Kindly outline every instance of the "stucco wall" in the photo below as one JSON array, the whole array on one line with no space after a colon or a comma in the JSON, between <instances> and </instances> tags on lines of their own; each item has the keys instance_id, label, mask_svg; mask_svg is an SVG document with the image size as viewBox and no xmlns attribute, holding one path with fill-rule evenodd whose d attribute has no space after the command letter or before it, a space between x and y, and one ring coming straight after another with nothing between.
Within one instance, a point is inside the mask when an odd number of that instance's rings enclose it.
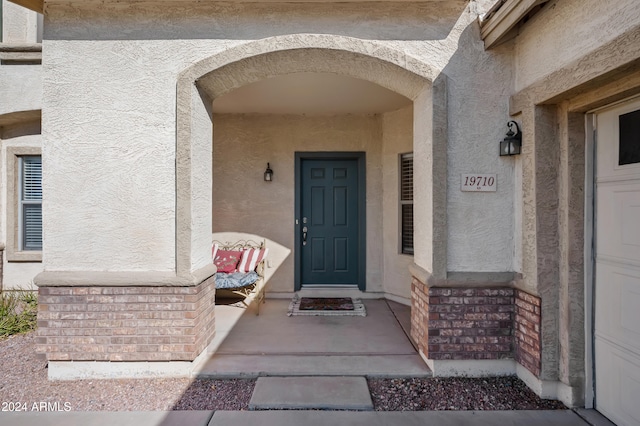
<instances>
[{"instance_id":1,"label":"stucco wall","mask_svg":"<svg viewBox=\"0 0 640 426\"><path fill-rule=\"evenodd\" d=\"M585 156L587 132L584 112L638 93L638 79L636 67L626 65L638 58L637 37L640 27L640 11L636 1L623 0L614 2L552 0L524 25L515 41L515 91L511 99L512 111L522 123L524 131L523 150L519 163L522 178L516 198L521 204L521 211L516 214L521 217L522 239L520 252L523 276L518 285L540 296L542 305L541 343L542 349L540 380L559 380L558 395L568 405L592 404L593 395L589 396L592 373L589 322L593 313L589 305L591 284L584 274L590 267L584 243L585 229L589 192L584 179L590 172Z\"/></svg>"},{"instance_id":2,"label":"stucco wall","mask_svg":"<svg viewBox=\"0 0 640 426\"><path fill-rule=\"evenodd\" d=\"M47 254L45 261L47 270L170 271L175 268L175 87L177 73L203 55L203 43L185 41L168 46L161 41L103 42L45 42L44 49L50 60L44 61L44 92L43 139L50 142L43 145L44 171L43 189L52 203L45 206L44 227L44 250ZM176 54L174 61L168 61L163 53L167 49ZM88 176L90 179L69 179L69 176ZM183 51L187 57L178 58Z\"/></svg>"},{"instance_id":3,"label":"stucco wall","mask_svg":"<svg viewBox=\"0 0 640 426\"><path fill-rule=\"evenodd\" d=\"M30 147L41 148L40 124L32 121L37 116L42 104L42 72L41 65L8 63L3 61L0 65L0 246L6 249L8 234L12 236L13 230L7 229L7 215L10 208L13 212L13 183L7 181L7 147ZM28 44L38 42L38 14L4 0L0 0L2 4L2 32L0 40L4 44ZM4 289L35 289L32 279L42 270L42 262L9 262L6 250L2 258L3 265L0 271L0 286ZM14 159L10 159L11 167Z\"/></svg>"},{"instance_id":4,"label":"stucco wall","mask_svg":"<svg viewBox=\"0 0 640 426\"><path fill-rule=\"evenodd\" d=\"M514 170L515 158L499 157L499 141L505 137L509 116L507 110L508 99L513 86L511 46L507 45L485 52L483 44L479 42L478 27L471 25L462 34L456 52L444 70L448 78L448 180L447 184L448 218L448 271L480 271L484 272L516 270L513 262L514 248L514 211L513 200L515 175ZM496 174L497 181L496 192L461 192L461 173L489 173Z\"/></svg>"},{"instance_id":5,"label":"stucco wall","mask_svg":"<svg viewBox=\"0 0 640 426\"><path fill-rule=\"evenodd\" d=\"M176 81L178 73L197 61L250 40L297 32L341 35L370 39L421 60L451 76L447 87L449 102L448 163L448 210L435 213L448 215L448 269L456 271L508 271L513 269L513 201L512 197L513 173L511 162L497 157L497 143L504 135L507 116L506 94L511 86L508 49L485 52L478 33L475 2L380 3L373 9L357 4L260 4L164 3L161 9L149 1L131 6L109 3L99 6L83 3L48 5L45 38L43 135L45 142L43 156L51 166L45 169L45 190L52 201L45 208L45 261L47 270L168 271L175 269L175 151ZM493 194L466 194L459 191L460 173L470 172L498 173L498 192ZM92 179L68 180L69 175L88 176Z\"/></svg>"},{"instance_id":6,"label":"stucco wall","mask_svg":"<svg viewBox=\"0 0 640 426\"><path fill-rule=\"evenodd\" d=\"M403 109L382 114L382 163L383 225L382 229L383 241L384 288L386 292L407 299L411 297L411 277L408 266L414 262L413 255L401 254L399 236L400 229L399 180L399 154L413 152L413 106L403 108Z\"/></svg>"},{"instance_id":7,"label":"stucco wall","mask_svg":"<svg viewBox=\"0 0 640 426\"><path fill-rule=\"evenodd\" d=\"M36 43L41 41L39 38L41 34L38 28L40 19L38 14L23 7L17 5L6 0L0 0L2 3L2 34L0 39L3 43L14 44Z\"/></svg>"},{"instance_id":8,"label":"stucco wall","mask_svg":"<svg viewBox=\"0 0 640 426\"><path fill-rule=\"evenodd\" d=\"M37 110L41 109L42 95L42 70L40 65L12 64L1 64L0 69L0 115L18 111L24 111Z\"/></svg>"},{"instance_id":9,"label":"stucco wall","mask_svg":"<svg viewBox=\"0 0 640 426\"><path fill-rule=\"evenodd\" d=\"M14 230L7 230L7 217L8 209L14 208L9 204L13 202L13 183L8 183L7 174L7 166L12 168L13 164L7 164L7 147L34 147L39 148L41 144L40 129L39 123L25 123L5 128L0 128L0 241L0 245L6 245L7 235ZM42 271L42 262L9 262L6 251L3 257L2 280L2 289L35 289L32 281L34 276Z\"/></svg>"},{"instance_id":10,"label":"stucco wall","mask_svg":"<svg viewBox=\"0 0 640 426\"><path fill-rule=\"evenodd\" d=\"M213 169L213 232L236 231L259 235L274 241L290 249L292 253L272 276L268 291L279 292L291 292L294 288L294 212L295 192L294 179L295 151L366 151L367 217L367 291L382 291L382 235L379 231L382 227L382 174L381 169L382 137L380 115L353 115L304 117L292 115L215 114L214 119ZM269 184L262 179L268 161L274 172L274 180Z\"/></svg>"},{"instance_id":11,"label":"stucco wall","mask_svg":"<svg viewBox=\"0 0 640 426\"><path fill-rule=\"evenodd\" d=\"M637 27L640 21L640 8L637 0L620 0L612 1L590 0L573 1L553 0L531 19L519 34L516 44L516 90L520 90L542 77L585 55L599 46L603 45L630 30Z\"/></svg>"}]
</instances>

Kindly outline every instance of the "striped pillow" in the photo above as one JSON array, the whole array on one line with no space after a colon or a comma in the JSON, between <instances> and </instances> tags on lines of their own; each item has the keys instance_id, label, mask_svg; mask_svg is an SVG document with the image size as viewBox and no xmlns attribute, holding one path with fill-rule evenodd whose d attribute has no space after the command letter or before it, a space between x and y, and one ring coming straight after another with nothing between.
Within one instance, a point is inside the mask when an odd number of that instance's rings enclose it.
<instances>
[{"instance_id":1,"label":"striped pillow","mask_svg":"<svg viewBox=\"0 0 640 426\"><path fill-rule=\"evenodd\" d=\"M243 251L243 255L238 265L238 272L249 272L254 271L259 263L266 257L268 253L268 249L247 249Z\"/></svg>"},{"instance_id":2,"label":"striped pillow","mask_svg":"<svg viewBox=\"0 0 640 426\"><path fill-rule=\"evenodd\" d=\"M229 273L236 272L238 264L244 253L240 251L230 250L221 250L219 249L213 261L217 268L218 272Z\"/></svg>"}]
</instances>

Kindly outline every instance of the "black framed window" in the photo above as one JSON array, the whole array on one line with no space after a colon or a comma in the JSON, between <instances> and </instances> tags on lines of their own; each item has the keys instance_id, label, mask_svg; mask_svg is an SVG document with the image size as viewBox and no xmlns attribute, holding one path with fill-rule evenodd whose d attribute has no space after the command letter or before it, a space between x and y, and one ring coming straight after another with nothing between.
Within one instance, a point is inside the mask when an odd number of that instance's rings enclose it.
<instances>
[{"instance_id":1,"label":"black framed window","mask_svg":"<svg viewBox=\"0 0 640 426\"><path fill-rule=\"evenodd\" d=\"M41 156L21 156L19 161L20 167L20 198L19 202L20 216L20 221L19 225L20 233L20 250L31 251L42 251L42 167Z\"/></svg>"},{"instance_id":2,"label":"black framed window","mask_svg":"<svg viewBox=\"0 0 640 426\"><path fill-rule=\"evenodd\" d=\"M413 235L413 153L400 154L400 216L401 226L400 237L401 253L410 254L414 254Z\"/></svg>"},{"instance_id":3,"label":"black framed window","mask_svg":"<svg viewBox=\"0 0 640 426\"><path fill-rule=\"evenodd\" d=\"M619 165L623 165L640 163L640 110L636 110L619 116Z\"/></svg>"}]
</instances>

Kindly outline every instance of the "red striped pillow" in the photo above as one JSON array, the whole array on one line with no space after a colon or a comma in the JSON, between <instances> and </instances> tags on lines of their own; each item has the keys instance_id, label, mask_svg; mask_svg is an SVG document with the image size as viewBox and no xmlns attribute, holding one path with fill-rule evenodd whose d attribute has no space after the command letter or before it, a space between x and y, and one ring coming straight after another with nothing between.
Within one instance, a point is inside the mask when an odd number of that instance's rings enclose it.
<instances>
[{"instance_id":1,"label":"red striped pillow","mask_svg":"<svg viewBox=\"0 0 640 426\"><path fill-rule=\"evenodd\" d=\"M216 258L215 256L214 260L214 264L218 267L218 272L228 273L232 273L237 271L237 265L242 257L243 252L239 251L229 250L217 250Z\"/></svg>"},{"instance_id":2,"label":"red striped pillow","mask_svg":"<svg viewBox=\"0 0 640 426\"><path fill-rule=\"evenodd\" d=\"M238 265L238 272L249 272L254 271L259 263L266 257L268 253L268 249L245 249L243 253L242 257Z\"/></svg>"}]
</instances>

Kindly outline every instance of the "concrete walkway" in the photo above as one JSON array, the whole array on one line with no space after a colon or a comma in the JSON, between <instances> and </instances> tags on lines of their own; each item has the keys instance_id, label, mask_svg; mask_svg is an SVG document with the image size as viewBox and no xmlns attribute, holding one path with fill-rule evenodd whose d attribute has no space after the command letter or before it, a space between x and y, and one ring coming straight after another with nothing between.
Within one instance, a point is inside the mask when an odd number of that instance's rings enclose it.
<instances>
[{"instance_id":1,"label":"concrete walkway","mask_svg":"<svg viewBox=\"0 0 640 426\"><path fill-rule=\"evenodd\" d=\"M524 411L457 411L373 412L365 377L405 377L430 376L431 372L417 354L407 336L409 315L408 307L383 300L366 300L368 317L286 317L289 300L270 300L261 307L260 316L255 316L252 311L232 306L217 305L216 327L217 335L211 347L215 352L196 375L203 377L259 377L250 404L255 411L90 412L0 412L0 426L112 426L253 426L344 425L348 426L417 425L455 425L536 426L541 425L612 426L598 412L590 410ZM344 411L328 411L337 408Z\"/></svg>"},{"instance_id":2,"label":"concrete walkway","mask_svg":"<svg viewBox=\"0 0 640 426\"><path fill-rule=\"evenodd\" d=\"M359 412L337 411L286 411L279 411L185 411L161 412L94 412L40 413L36 412L0 413L0 423L4 426L193 426L313 426L330 425L353 426L386 426L391 425L414 426L455 426L459 425L506 426L537 426L541 425L566 426L600 426L612 424L592 410L594 420L586 421L576 412L569 410L545 411L435 411L413 412Z\"/></svg>"},{"instance_id":3,"label":"concrete walkway","mask_svg":"<svg viewBox=\"0 0 640 426\"><path fill-rule=\"evenodd\" d=\"M257 381L249 406L249 410L282 409L313 409L336 410L355 410L370 411L374 409L366 379L362 377L260 377Z\"/></svg>"},{"instance_id":4,"label":"concrete walkway","mask_svg":"<svg viewBox=\"0 0 640 426\"><path fill-rule=\"evenodd\" d=\"M196 377L221 378L274 376L350 376L385 377L429 377L432 373L420 357L407 336L410 307L384 300L366 300L367 317L333 316L304 316L288 317L286 314L290 299L270 299L261 307L259 316L254 315L253 308L248 310L241 307L216 305L216 335L209 349L214 354L195 372Z\"/></svg>"}]
</instances>

